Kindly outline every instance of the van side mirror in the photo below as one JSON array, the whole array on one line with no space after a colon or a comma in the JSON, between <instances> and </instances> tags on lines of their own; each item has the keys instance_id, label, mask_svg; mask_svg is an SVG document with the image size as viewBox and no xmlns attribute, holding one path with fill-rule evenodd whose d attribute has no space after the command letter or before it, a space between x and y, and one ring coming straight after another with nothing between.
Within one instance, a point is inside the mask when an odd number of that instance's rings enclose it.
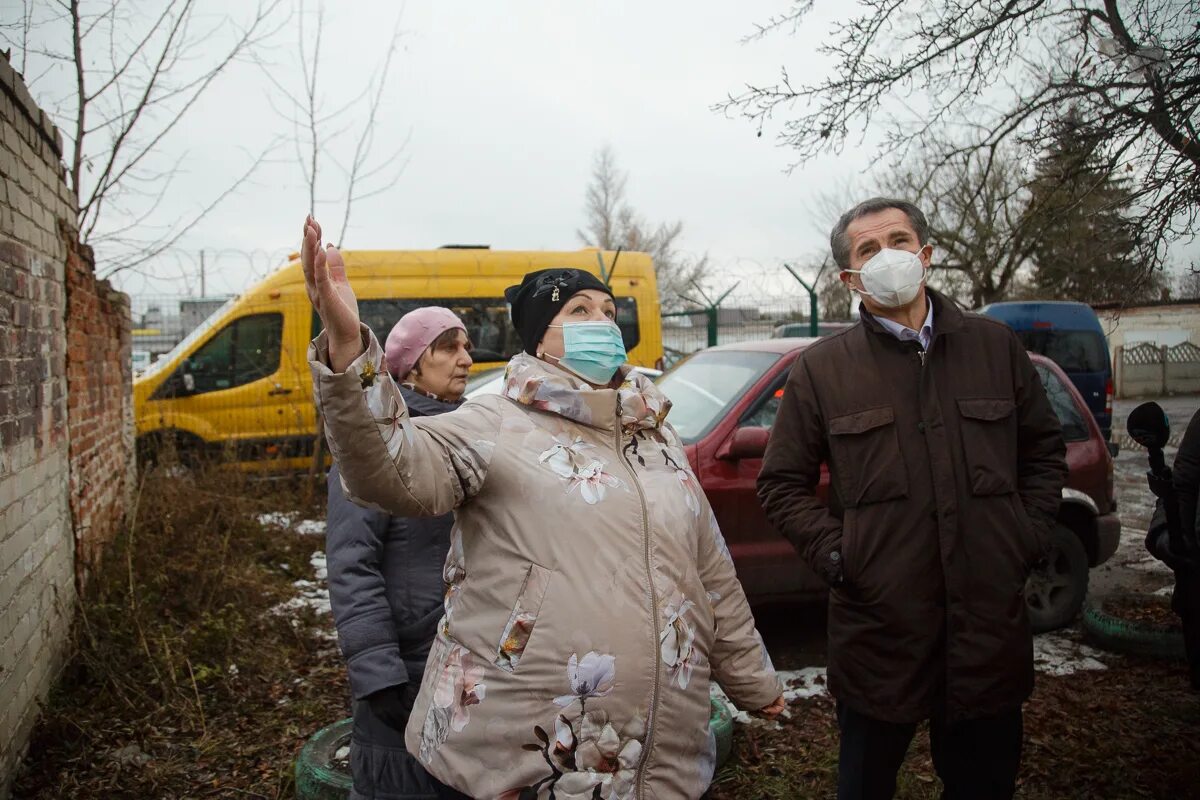
<instances>
[{"instance_id":1,"label":"van side mirror","mask_svg":"<svg viewBox=\"0 0 1200 800\"><path fill-rule=\"evenodd\" d=\"M770 436L769 429L761 427L747 426L736 429L730 441L728 452L723 456L730 460L763 458Z\"/></svg>"}]
</instances>

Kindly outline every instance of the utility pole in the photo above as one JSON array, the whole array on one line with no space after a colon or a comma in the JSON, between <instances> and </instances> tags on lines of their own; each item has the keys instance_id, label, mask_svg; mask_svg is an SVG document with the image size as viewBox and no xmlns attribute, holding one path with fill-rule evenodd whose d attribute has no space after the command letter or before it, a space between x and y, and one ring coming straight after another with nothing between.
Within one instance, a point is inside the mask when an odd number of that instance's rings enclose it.
<instances>
[{"instance_id":1,"label":"utility pole","mask_svg":"<svg viewBox=\"0 0 1200 800\"><path fill-rule=\"evenodd\" d=\"M203 299L206 297L205 277L205 252L202 248L200 252L200 298Z\"/></svg>"}]
</instances>

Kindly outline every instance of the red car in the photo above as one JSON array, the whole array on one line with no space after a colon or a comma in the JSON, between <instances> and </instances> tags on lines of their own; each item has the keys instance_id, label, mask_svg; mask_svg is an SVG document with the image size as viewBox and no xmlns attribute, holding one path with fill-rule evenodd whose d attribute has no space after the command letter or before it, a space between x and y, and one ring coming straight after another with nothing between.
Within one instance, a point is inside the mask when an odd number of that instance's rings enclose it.
<instances>
[{"instance_id":1,"label":"red car","mask_svg":"<svg viewBox=\"0 0 1200 800\"><path fill-rule=\"evenodd\" d=\"M691 463L717 516L746 592L753 602L778 599L816 598L824 594L824 585L767 521L756 494L756 479L788 373L800 352L814 340L792 338L723 345L700 351L686 358L658 381L674 405L669 418L683 439ZM1121 525L1116 513L1112 452L1081 396L1061 369L1046 357L1030 354L1064 430L1069 472L1050 554L1029 579L1026 591L1031 623L1036 632L1062 627L1074 619L1086 597L1089 568L1105 562L1117 550ZM823 498L828 489L828 473L824 469L818 491Z\"/></svg>"}]
</instances>

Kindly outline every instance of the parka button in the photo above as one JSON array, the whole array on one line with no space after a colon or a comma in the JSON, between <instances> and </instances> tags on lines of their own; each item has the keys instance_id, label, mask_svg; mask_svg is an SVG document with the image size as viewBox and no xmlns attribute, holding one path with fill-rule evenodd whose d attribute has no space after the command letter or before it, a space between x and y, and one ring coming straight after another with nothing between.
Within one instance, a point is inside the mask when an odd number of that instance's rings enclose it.
<instances>
[{"instance_id":1,"label":"parka button","mask_svg":"<svg viewBox=\"0 0 1200 800\"><path fill-rule=\"evenodd\" d=\"M829 560L834 563L836 563L840 561L841 556L840 552L835 550L829 554Z\"/></svg>"},{"instance_id":2,"label":"parka button","mask_svg":"<svg viewBox=\"0 0 1200 800\"><path fill-rule=\"evenodd\" d=\"M924 433L926 428L924 421L918 421L917 428L919 432Z\"/></svg>"}]
</instances>

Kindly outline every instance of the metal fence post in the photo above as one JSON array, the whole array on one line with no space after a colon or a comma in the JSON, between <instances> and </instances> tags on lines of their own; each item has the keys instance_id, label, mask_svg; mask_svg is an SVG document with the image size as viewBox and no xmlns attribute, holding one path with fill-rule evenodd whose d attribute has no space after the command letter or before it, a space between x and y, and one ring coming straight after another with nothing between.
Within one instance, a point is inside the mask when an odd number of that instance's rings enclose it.
<instances>
[{"instance_id":1,"label":"metal fence post","mask_svg":"<svg viewBox=\"0 0 1200 800\"><path fill-rule=\"evenodd\" d=\"M1168 391L1168 347L1163 345L1159 348L1161 363L1161 396L1166 396Z\"/></svg>"},{"instance_id":2,"label":"metal fence post","mask_svg":"<svg viewBox=\"0 0 1200 800\"><path fill-rule=\"evenodd\" d=\"M680 297L701 307L706 315L707 329L707 346L711 347L719 344L719 306L736 288L741 283L738 281L715 300L711 299L698 284L693 281L692 285L706 302L706 305L686 296L681 293Z\"/></svg>"},{"instance_id":3,"label":"metal fence post","mask_svg":"<svg viewBox=\"0 0 1200 800\"><path fill-rule=\"evenodd\" d=\"M798 281L808 294L810 302L809 333L811 338L817 338L819 334L819 317L818 296L816 290L816 280L811 284L803 279L789 264L783 263L784 268ZM817 280L824 271L826 264L823 264L818 274Z\"/></svg>"}]
</instances>

